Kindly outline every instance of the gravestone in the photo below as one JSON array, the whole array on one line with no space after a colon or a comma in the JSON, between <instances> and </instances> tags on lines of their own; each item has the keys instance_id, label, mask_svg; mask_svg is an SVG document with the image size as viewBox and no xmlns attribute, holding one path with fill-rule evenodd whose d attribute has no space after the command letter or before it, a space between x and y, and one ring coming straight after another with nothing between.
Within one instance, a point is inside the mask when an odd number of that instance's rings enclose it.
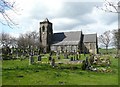
<instances>
[{"instance_id":1,"label":"gravestone","mask_svg":"<svg viewBox=\"0 0 120 87\"><path fill-rule=\"evenodd\" d=\"M84 51L84 56L86 56L86 51Z\"/></svg>"},{"instance_id":2,"label":"gravestone","mask_svg":"<svg viewBox=\"0 0 120 87\"><path fill-rule=\"evenodd\" d=\"M74 62L76 60L75 55L74 53L73 58Z\"/></svg>"},{"instance_id":3,"label":"gravestone","mask_svg":"<svg viewBox=\"0 0 120 87\"><path fill-rule=\"evenodd\" d=\"M84 59L82 62L81 69L84 70L85 70L87 66L86 65L86 61Z\"/></svg>"},{"instance_id":4,"label":"gravestone","mask_svg":"<svg viewBox=\"0 0 120 87\"><path fill-rule=\"evenodd\" d=\"M64 58L67 59L68 59L68 54L66 53L64 53Z\"/></svg>"},{"instance_id":5,"label":"gravestone","mask_svg":"<svg viewBox=\"0 0 120 87\"><path fill-rule=\"evenodd\" d=\"M38 61L41 61L41 55L38 55Z\"/></svg>"},{"instance_id":6,"label":"gravestone","mask_svg":"<svg viewBox=\"0 0 120 87\"><path fill-rule=\"evenodd\" d=\"M60 59L60 53L58 51L56 54L57 59Z\"/></svg>"},{"instance_id":7,"label":"gravestone","mask_svg":"<svg viewBox=\"0 0 120 87\"><path fill-rule=\"evenodd\" d=\"M91 55L89 60L90 64L93 64L94 60L94 55L93 54Z\"/></svg>"},{"instance_id":8,"label":"gravestone","mask_svg":"<svg viewBox=\"0 0 120 87\"><path fill-rule=\"evenodd\" d=\"M48 61L51 61L52 59L52 57L50 55L48 58Z\"/></svg>"},{"instance_id":9,"label":"gravestone","mask_svg":"<svg viewBox=\"0 0 120 87\"><path fill-rule=\"evenodd\" d=\"M30 65L34 63L34 60L33 55L30 55L29 60L29 65Z\"/></svg>"},{"instance_id":10,"label":"gravestone","mask_svg":"<svg viewBox=\"0 0 120 87\"><path fill-rule=\"evenodd\" d=\"M89 69L90 65L88 57L86 57L86 69Z\"/></svg>"},{"instance_id":11,"label":"gravestone","mask_svg":"<svg viewBox=\"0 0 120 87\"><path fill-rule=\"evenodd\" d=\"M56 59L52 58L51 63L52 67L55 67L55 60Z\"/></svg>"},{"instance_id":12,"label":"gravestone","mask_svg":"<svg viewBox=\"0 0 120 87\"><path fill-rule=\"evenodd\" d=\"M73 61L73 57L71 57L70 61Z\"/></svg>"},{"instance_id":13,"label":"gravestone","mask_svg":"<svg viewBox=\"0 0 120 87\"><path fill-rule=\"evenodd\" d=\"M51 51L49 55L52 56L52 52Z\"/></svg>"},{"instance_id":14,"label":"gravestone","mask_svg":"<svg viewBox=\"0 0 120 87\"><path fill-rule=\"evenodd\" d=\"M76 56L76 60L79 60L79 52L77 52Z\"/></svg>"}]
</instances>

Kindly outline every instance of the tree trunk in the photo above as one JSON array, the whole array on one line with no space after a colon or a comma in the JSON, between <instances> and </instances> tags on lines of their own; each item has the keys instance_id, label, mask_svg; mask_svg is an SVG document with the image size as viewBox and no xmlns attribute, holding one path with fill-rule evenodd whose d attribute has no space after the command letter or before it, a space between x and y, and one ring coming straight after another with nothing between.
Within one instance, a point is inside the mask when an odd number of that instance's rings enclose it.
<instances>
[{"instance_id":1,"label":"tree trunk","mask_svg":"<svg viewBox=\"0 0 120 87\"><path fill-rule=\"evenodd\" d=\"M119 59L120 57L120 49L117 49L117 54L116 54Z\"/></svg>"},{"instance_id":2,"label":"tree trunk","mask_svg":"<svg viewBox=\"0 0 120 87\"><path fill-rule=\"evenodd\" d=\"M106 46L106 54L108 54L108 46Z\"/></svg>"}]
</instances>

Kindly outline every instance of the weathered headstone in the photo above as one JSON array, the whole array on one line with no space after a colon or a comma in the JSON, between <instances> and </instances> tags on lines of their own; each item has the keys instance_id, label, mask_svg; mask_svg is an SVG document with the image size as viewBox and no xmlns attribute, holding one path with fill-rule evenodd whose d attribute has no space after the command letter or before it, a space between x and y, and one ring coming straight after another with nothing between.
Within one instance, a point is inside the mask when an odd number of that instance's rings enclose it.
<instances>
[{"instance_id":1,"label":"weathered headstone","mask_svg":"<svg viewBox=\"0 0 120 87\"><path fill-rule=\"evenodd\" d=\"M49 55L48 61L51 61L52 59L51 55L50 57Z\"/></svg>"},{"instance_id":2,"label":"weathered headstone","mask_svg":"<svg viewBox=\"0 0 120 87\"><path fill-rule=\"evenodd\" d=\"M86 64L86 69L89 69L90 65L91 67L88 57L86 57L86 62L85 60Z\"/></svg>"},{"instance_id":3,"label":"weathered headstone","mask_svg":"<svg viewBox=\"0 0 120 87\"><path fill-rule=\"evenodd\" d=\"M74 62L76 60L75 55L74 53L73 58Z\"/></svg>"},{"instance_id":4,"label":"weathered headstone","mask_svg":"<svg viewBox=\"0 0 120 87\"><path fill-rule=\"evenodd\" d=\"M56 54L57 59L60 59L60 53L58 51Z\"/></svg>"},{"instance_id":5,"label":"weathered headstone","mask_svg":"<svg viewBox=\"0 0 120 87\"><path fill-rule=\"evenodd\" d=\"M89 60L90 64L93 64L94 60L94 55L93 54L91 55Z\"/></svg>"},{"instance_id":6,"label":"weathered headstone","mask_svg":"<svg viewBox=\"0 0 120 87\"><path fill-rule=\"evenodd\" d=\"M67 59L68 59L68 54L66 53L64 53L64 58Z\"/></svg>"},{"instance_id":7,"label":"weathered headstone","mask_svg":"<svg viewBox=\"0 0 120 87\"><path fill-rule=\"evenodd\" d=\"M30 65L34 63L34 60L33 55L30 55L29 60L29 65Z\"/></svg>"},{"instance_id":8,"label":"weathered headstone","mask_svg":"<svg viewBox=\"0 0 120 87\"><path fill-rule=\"evenodd\" d=\"M70 61L73 61L73 57L71 57Z\"/></svg>"},{"instance_id":9,"label":"weathered headstone","mask_svg":"<svg viewBox=\"0 0 120 87\"><path fill-rule=\"evenodd\" d=\"M84 56L86 56L86 52L84 50Z\"/></svg>"},{"instance_id":10,"label":"weathered headstone","mask_svg":"<svg viewBox=\"0 0 120 87\"><path fill-rule=\"evenodd\" d=\"M56 59L52 58L51 63L52 67L55 67L55 60Z\"/></svg>"},{"instance_id":11,"label":"weathered headstone","mask_svg":"<svg viewBox=\"0 0 120 87\"><path fill-rule=\"evenodd\" d=\"M86 69L86 61L84 59L82 62L81 69L84 70Z\"/></svg>"},{"instance_id":12,"label":"weathered headstone","mask_svg":"<svg viewBox=\"0 0 120 87\"><path fill-rule=\"evenodd\" d=\"M79 60L79 52L77 52L76 56L76 60Z\"/></svg>"},{"instance_id":13,"label":"weathered headstone","mask_svg":"<svg viewBox=\"0 0 120 87\"><path fill-rule=\"evenodd\" d=\"M38 55L38 61L41 61L41 55Z\"/></svg>"},{"instance_id":14,"label":"weathered headstone","mask_svg":"<svg viewBox=\"0 0 120 87\"><path fill-rule=\"evenodd\" d=\"M52 56L52 52L51 51L49 55Z\"/></svg>"}]
</instances>

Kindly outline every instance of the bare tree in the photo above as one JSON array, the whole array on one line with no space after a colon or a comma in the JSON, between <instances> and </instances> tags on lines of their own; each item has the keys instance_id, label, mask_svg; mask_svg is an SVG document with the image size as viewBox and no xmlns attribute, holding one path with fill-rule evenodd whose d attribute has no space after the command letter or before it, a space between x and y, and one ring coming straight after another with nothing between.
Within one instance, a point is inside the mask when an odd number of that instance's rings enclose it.
<instances>
[{"instance_id":1,"label":"bare tree","mask_svg":"<svg viewBox=\"0 0 120 87\"><path fill-rule=\"evenodd\" d=\"M17 43L15 42L17 42L15 37L13 37L7 33L2 32L0 38L1 38L0 41L0 46L4 48L5 47L13 47L17 45Z\"/></svg>"},{"instance_id":2,"label":"bare tree","mask_svg":"<svg viewBox=\"0 0 120 87\"><path fill-rule=\"evenodd\" d=\"M29 33L23 34L22 33L18 39L18 47L22 49L24 48L25 49L29 48L30 49L34 49L39 48L39 34L35 31Z\"/></svg>"},{"instance_id":3,"label":"bare tree","mask_svg":"<svg viewBox=\"0 0 120 87\"><path fill-rule=\"evenodd\" d=\"M102 45L106 47L106 53L108 53L108 48L110 44L111 41L111 37L110 33L111 35L110 31L107 31L105 32L101 35L99 37L99 41Z\"/></svg>"},{"instance_id":4,"label":"bare tree","mask_svg":"<svg viewBox=\"0 0 120 87\"><path fill-rule=\"evenodd\" d=\"M120 0L114 0L110 2L111 1L105 0L104 7L105 8L101 7L97 7L100 9L106 12L117 13L118 15L118 29L114 30L113 34L113 38L115 39L113 39L115 43L113 44L116 46L117 50L117 54L119 54L120 48L120 27L119 22L120 24L120 17L119 19L120 15Z\"/></svg>"},{"instance_id":5,"label":"bare tree","mask_svg":"<svg viewBox=\"0 0 120 87\"><path fill-rule=\"evenodd\" d=\"M27 47L27 40L25 36L26 35L21 34L17 40L17 44L19 49L22 49Z\"/></svg>"},{"instance_id":6,"label":"bare tree","mask_svg":"<svg viewBox=\"0 0 120 87\"><path fill-rule=\"evenodd\" d=\"M11 29L13 25L17 25L11 18L7 12L8 11L10 10L14 12L15 13L17 13L17 10L15 8L15 2L10 2L6 0L0 0L0 14L1 14L3 18L0 18L0 23L3 23L1 24L6 25L10 27Z\"/></svg>"},{"instance_id":7,"label":"bare tree","mask_svg":"<svg viewBox=\"0 0 120 87\"><path fill-rule=\"evenodd\" d=\"M3 32L2 34L1 32L1 38L0 42L2 47L5 47L10 46L10 40L11 36L8 34Z\"/></svg>"},{"instance_id":8,"label":"bare tree","mask_svg":"<svg viewBox=\"0 0 120 87\"><path fill-rule=\"evenodd\" d=\"M105 0L104 1L103 7L98 7L98 6L96 7L106 12L119 13L120 13L120 8L119 10L120 4L120 0L114 0L110 2L111 1Z\"/></svg>"}]
</instances>

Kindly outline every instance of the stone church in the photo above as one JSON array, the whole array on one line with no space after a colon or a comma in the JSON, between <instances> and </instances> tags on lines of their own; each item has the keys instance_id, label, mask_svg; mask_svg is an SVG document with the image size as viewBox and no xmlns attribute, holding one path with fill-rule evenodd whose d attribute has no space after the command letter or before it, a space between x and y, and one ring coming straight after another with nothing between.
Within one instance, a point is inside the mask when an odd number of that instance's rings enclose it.
<instances>
[{"instance_id":1,"label":"stone church","mask_svg":"<svg viewBox=\"0 0 120 87\"><path fill-rule=\"evenodd\" d=\"M53 51L57 51L62 52L64 51L71 52L75 51L74 52L80 51L82 53L92 53L97 54L98 52L98 47L97 34L83 34L82 31L66 32L53 33L52 23L46 18L43 22L40 22L40 26L39 30L40 34L40 44L42 45L40 45L42 49L46 52Z\"/></svg>"}]
</instances>

